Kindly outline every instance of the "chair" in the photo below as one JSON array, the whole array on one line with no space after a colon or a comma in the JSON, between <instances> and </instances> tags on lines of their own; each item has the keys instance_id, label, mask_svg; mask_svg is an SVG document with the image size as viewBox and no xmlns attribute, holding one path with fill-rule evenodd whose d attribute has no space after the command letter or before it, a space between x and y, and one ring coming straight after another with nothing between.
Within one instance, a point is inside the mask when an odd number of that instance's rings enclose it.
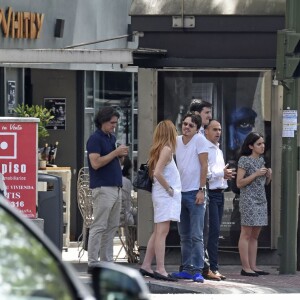
<instances>
[{"instance_id":1,"label":"chair","mask_svg":"<svg viewBox=\"0 0 300 300\"><path fill-rule=\"evenodd\" d=\"M82 233L78 239L82 238L82 249L79 254L80 259L84 253L81 251L87 251L89 228L93 220L92 196L91 190L89 187L89 174L88 167L84 167L79 170L77 182L77 197L78 207L83 219L83 228Z\"/></svg>"},{"instance_id":2,"label":"chair","mask_svg":"<svg viewBox=\"0 0 300 300\"><path fill-rule=\"evenodd\" d=\"M128 262L131 263L137 263L139 260L139 254L137 244L137 225L133 225L129 218L125 215L121 218L120 223L120 225L118 233L119 234L119 238L122 244L122 247L119 252L117 256L117 259L120 254L121 250L124 249L126 253ZM137 211L137 207L136 202L131 196L131 210L136 211ZM134 213L131 214L134 215Z\"/></svg>"},{"instance_id":3,"label":"chair","mask_svg":"<svg viewBox=\"0 0 300 300\"><path fill-rule=\"evenodd\" d=\"M84 167L79 170L77 182L77 196L78 206L83 219L83 230L81 235L78 239L82 238L82 249L79 254L79 258L82 258L83 252L88 250L88 244L89 228L93 221L92 193L89 187L89 171L88 167ZM115 261L120 258L121 253L124 248L127 258L129 263L137 262L139 256L136 244L136 225L130 225L125 222L120 225L118 232L118 237L122 245L114 259Z\"/></svg>"}]
</instances>

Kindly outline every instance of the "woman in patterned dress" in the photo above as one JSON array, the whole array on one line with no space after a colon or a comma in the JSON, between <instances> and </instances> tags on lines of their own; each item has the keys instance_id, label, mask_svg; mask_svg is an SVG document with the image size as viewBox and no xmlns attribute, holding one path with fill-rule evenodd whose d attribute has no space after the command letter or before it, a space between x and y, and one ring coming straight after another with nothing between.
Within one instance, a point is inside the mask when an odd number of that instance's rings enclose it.
<instances>
[{"instance_id":1,"label":"woman in patterned dress","mask_svg":"<svg viewBox=\"0 0 300 300\"><path fill-rule=\"evenodd\" d=\"M242 267L241 275L246 276L253 276L266 275L270 273L261 270L256 266L257 248L257 242L262 226L268 225L267 202L265 190L265 185L270 183L272 176L272 171L270 168L266 168L264 159L262 155L265 149L265 144L262 135L256 132L251 132L245 139L241 149L240 157L238 162L237 181L237 187L240 188L240 201L239 206L241 217L241 231L238 245Z\"/></svg>"}]
</instances>

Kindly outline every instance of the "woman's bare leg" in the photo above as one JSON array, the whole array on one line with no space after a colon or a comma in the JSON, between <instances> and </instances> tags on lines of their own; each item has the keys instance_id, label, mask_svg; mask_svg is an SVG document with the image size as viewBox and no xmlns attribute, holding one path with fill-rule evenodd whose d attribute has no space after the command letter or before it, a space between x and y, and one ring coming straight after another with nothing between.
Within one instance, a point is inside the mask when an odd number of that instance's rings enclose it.
<instances>
[{"instance_id":1,"label":"woman's bare leg","mask_svg":"<svg viewBox=\"0 0 300 300\"><path fill-rule=\"evenodd\" d=\"M153 272L151 267L153 259L155 254L155 250L154 245L156 237L155 238L156 232L156 223L154 226L154 231L151 235L148 242L145 257L141 268L151 273Z\"/></svg>"},{"instance_id":2,"label":"woman's bare leg","mask_svg":"<svg viewBox=\"0 0 300 300\"><path fill-rule=\"evenodd\" d=\"M259 227L255 226L257 227L252 227L252 233L249 242L249 254L248 252L249 258L249 264L252 270L256 271L259 270L256 265L257 256L258 238L261 231L261 227Z\"/></svg>"},{"instance_id":3,"label":"woman's bare leg","mask_svg":"<svg viewBox=\"0 0 300 300\"><path fill-rule=\"evenodd\" d=\"M241 226L241 230L239 242L238 246L239 250L240 258L242 266L242 269L247 272L253 272L250 265L249 258L249 245L252 232L252 227L248 226Z\"/></svg>"},{"instance_id":4,"label":"woman's bare leg","mask_svg":"<svg viewBox=\"0 0 300 300\"><path fill-rule=\"evenodd\" d=\"M154 249L155 247L156 267L156 271L161 274L167 276L167 273L165 269L165 263L164 265L165 257L165 244L167 235L169 231L170 225L170 221L166 221L166 222L157 223L156 225L155 238L155 242Z\"/></svg>"}]
</instances>

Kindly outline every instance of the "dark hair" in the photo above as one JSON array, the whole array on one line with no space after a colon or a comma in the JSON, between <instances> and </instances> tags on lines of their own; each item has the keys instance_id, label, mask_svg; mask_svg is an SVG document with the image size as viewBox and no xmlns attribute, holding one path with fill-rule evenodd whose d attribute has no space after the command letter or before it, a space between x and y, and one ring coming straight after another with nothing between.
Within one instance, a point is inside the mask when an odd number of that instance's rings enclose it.
<instances>
[{"instance_id":1,"label":"dark hair","mask_svg":"<svg viewBox=\"0 0 300 300\"><path fill-rule=\"evenodd\" d=\"M192 122L196 124L197 130L201 127L202 123L202 120L200 115L198 115L188 112L190 113L188 113L183 117L182 122L185 121L186 118L190 117Z\"/></svg>"},{"instance_id":2,"label":"dark hair","mask_svg":"<svg viewBox=\"0 0 300 300\"><path fill-rule=\"evenodd\" d=\"M260 133L256 132L250 132L245 139L242 145L239 157L244 156L248 156L252 154L252 150L249 147L249 145L253 146L256 141L261 138L263 138L263 137Z\"/></svg>"},{"instance_id":3,"label":"dark hair","mask_svg":"<svg viewBox=\"0 0 300 300\"><path fill-rule=\"evenodd\" d=\"M113 107L107 106L99 110L97 114L94 119L95 126L99 129L101 128L102 124L111 120L111 118L115 116L115 117L119 118L120 116L120 115Z\"/></svg>"},{"instance_id":4,"label":"dark hair","mask_svg":"<svg viewBox=\"0 0 300 300\"><path fill-rule=\"evenodd\" d=\"M190 112L194 112L196 111L200 113L203 109L205 107L211 108L212 106L212 104L208 102L201 99L193 99L191 102L189 109Z\"/></svg>"},{"instance_id":5,"label":"dark hair","mask_svg":"<svg viewBox=\"0 0 300 300\"><path fill-rule=\"evenodd\" d=\"M124 158L122 164L123 165L122 174L125 177L129 178L130 174L130 170L132 167L132 163L129 157L127 156L125 157Z\"/></svg>"},{"instance_id":6,"label":"dark hair","mask_svg":"<svg viewBox=\"0 0 300 300\"><path fill-rule=\"evenodd\" d=\"M206 128L212 123L210 122L215 121L221 124L218 120L214 119L209 119L209 121L207 125L204 125L204 129L208 129Z\"/></svg>"}]
</instances>

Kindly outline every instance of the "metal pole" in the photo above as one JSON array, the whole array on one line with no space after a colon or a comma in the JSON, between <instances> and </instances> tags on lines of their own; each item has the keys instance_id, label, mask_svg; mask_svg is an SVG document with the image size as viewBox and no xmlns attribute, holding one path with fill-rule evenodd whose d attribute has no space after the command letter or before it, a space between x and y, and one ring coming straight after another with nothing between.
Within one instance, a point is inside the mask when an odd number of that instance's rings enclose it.
<instances>
[{"instance_id":1,"label":"metal pole","mask_svg":"<svg viewBox=\"0 0 300 300\"><path fill-rule=\"evenodd\" d=\"M282 137L282 174L281 211L281 221L279 243L280 265L279 274L296 274L296 252L297 230L297 215L298 211L297 206L297 169L298 165L297 136L297 132L295 129L294 133L294 137ZM289 118L289 114L296 110L297 112L297 104L295 96L296 94L296 88L295 79L285 80L285 85L283 103L283 118ZM286 121L282 120L284 124Z\"/></svg>"},{"instance_id":2,"label":"metal pole","mask_svg":"<svg viewBox=\"0 0 300 300\"><path fill-rule=\"evenodd\" d=\"M294 53L290 53L291 45L291 36L299 31L300 25L298 16L300 12L300 1L296 0L286 0L286 31L282 31L278 33L277 60L277 73L282 79L281 83L284 87L283 102L283 124L282 147L282 170L281 179L282 183L281 198L281 220L279 243L280 266L279 271L280 274L295 274L297 263L297 242L298 210L297 180L298 162L298 149L297 145L298 125L298 80L294 79L295 74L290 71L290 65L287 60L291 57L295 57Z\"/></svg>"}]
</instances>

